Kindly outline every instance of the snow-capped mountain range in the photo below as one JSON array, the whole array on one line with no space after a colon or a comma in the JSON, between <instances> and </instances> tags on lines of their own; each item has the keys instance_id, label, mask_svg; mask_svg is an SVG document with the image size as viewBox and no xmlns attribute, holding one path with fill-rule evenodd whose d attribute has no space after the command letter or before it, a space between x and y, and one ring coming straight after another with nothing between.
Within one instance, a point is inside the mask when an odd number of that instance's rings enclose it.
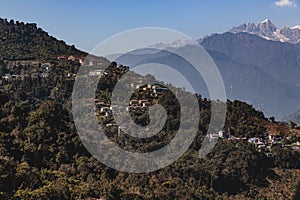
<instances>
[{"instance_id":1,"label":"snow-capped mountain range","mask_svg":"<svg viewBox=\"0 0 300 200\"><path fill-rule=\"evenodd\" d=\"M244 32L257 35L268 40L278 41L283 42L288 42L293 44L300 43L300 25L289 28L285 27L281 29L277 27L268 19L265 20L257 24L252 23L244 24L240 25L229 30L229 32L233 33L237 33Z\"/></svg>"},{"instance_id":2,"label":"snow-capped mountain range","mask_svg":"<svg viewBox=\"0 0 300 200\"><path fill-rule=\"evenodd\" d=\"M151 48L157 48L161 49L172 48L178 48L183 47L187 45L193 45L197 44L197 41L195 40L182 40L178 39L173 42L169 43L164 43L162 42L149 46Z\"/></svg>"},{"instance_id":3,"label":"snow-capped mountain range","mask_svg":"<svg viewBox=\"0 0 300 200\"><path fill-rule=\"evenodd\" d=\"M265 19L265 20L257 24L253 23L243 24L232 28L228 31L226 32L235 33L239 33L243 32L257 35L265 39L275 41L286 42L294 44L300 44L300 25L297 25L293 27L285 27L281 29L275 26L269 19ZM195 40L176 40L176 41L169 43L158 43L150 46L150 48L178 48L183 47L189 45L193 45L195 44ZM208 36L207 36L196 41L200 42L199 43L207 37L210 37Z\"/></svg>"},{"instance_id":4,"label":"snow-capped mountain range","mask_svg":"<svg viewBox=\"0 0 300 200\"><path fill-rule=\"evenodd\" d=\"M148 49L143 49L123 55L118 57L117 62L127 66L136 66L148 63L157 63L174 67L174 69L179 71L184 68L184 76L196 86L192 89L204 97L209 98L209 94L206 85L201 76L199 78L194 71L190 70L191 66L187 63L179 56L168 51L168 48L176 48L177 51L192 55L194 55L193 43L198 43L206 49L213 59L217 66L222 76L226 92L227 98L233 100L237 99L248 102L256 108L263 111L268 116L273 116L280 120L284 119L300 107L300 26L279 29L269 20L265 20L257 24L244 24L233 28L229 31L219 34L212 34L196 41L188 40L178 40L168 43L160 43L153 45ZM152 48L158 47L159 50L153 50ZM159 51L161 49L166 49L166 51Z\"/></svg>"}]
</instances>

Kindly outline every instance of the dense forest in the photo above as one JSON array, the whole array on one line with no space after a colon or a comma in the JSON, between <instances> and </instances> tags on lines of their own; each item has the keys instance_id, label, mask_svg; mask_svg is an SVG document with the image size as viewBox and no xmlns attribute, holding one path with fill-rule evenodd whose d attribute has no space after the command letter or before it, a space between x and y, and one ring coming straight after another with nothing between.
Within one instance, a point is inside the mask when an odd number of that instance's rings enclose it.
<instances>
[{"instance_id":1,"label":"dense forest","mask_svg":"<svg viewBox=\"0 0 300 200\"><path fill-rule=\"evenodd\" d=\"M83 53L51 37L46 33L32 24L1 20L0 25L2 60L0 64L0 73L1 77L0 92L0 194L0 199L163 199L292 199L299 181L300 161L299 149L273 147L270 156L245 140L239 139L220 139L210 154L203 159L199 159L199 150L209 124L211 101L198 95L200 121L197 136L187 152L174 163L162 169L144 174L134 174L117 171L102 164L89 153L79 138L72 117L71 106L71 96L76 73L80 66L79 61L54 59L59 55L83 56ZM284 139L284 144L291 144L300 140L295 123L292 128L289 124L266 118L261 111L255 110L252 106L240 101L227 101L227 112L224 132L235 138L252 137L263 137L269 133L281 135ZM148 141L139 141L125 134L119 135L117 127L106 127L108 123L113 124L112 116L98 116L99 124L105 127L107 136L121 147L143 152L155 150L167 144L176 132L180 116L178 103L170 90L157 97L153 97L149 92L137 89L131 99L146 98L167 108L168 112L168 122L160 134ZM99 80L95 103L100 101L110 105L110 94L116 82L130 69L112 62L106 70L106 75ZM137 124L147 125L147 110L131 111L131 115ZM101 58L101 64L109 64L108 60ZM42 59L39 64L34 64L29 61ZM21 49L25 44L30 46L27 50ZM155 77L147 76L153 81ZM17 60L28 60L24 63ZM127 144L134 144L128 148Z\"/></svg>"},{"instance_id":2,"label":"dense forest","mask_svg":"<svg viewBox=\"0 0 300 200\"><path fill-rule=\"evenodd\" d=\"M12 20L8 21L7 19L0 19L0 60L34 60L36 59L47 60L56 58L57 56L64 55L84 56L87 54L78 50L73 46L66 45L64 41L60 41L53 37L48 35L48 33L37 27L35 23L25 23L17 21Z\"/></svg>"}]
</instances>

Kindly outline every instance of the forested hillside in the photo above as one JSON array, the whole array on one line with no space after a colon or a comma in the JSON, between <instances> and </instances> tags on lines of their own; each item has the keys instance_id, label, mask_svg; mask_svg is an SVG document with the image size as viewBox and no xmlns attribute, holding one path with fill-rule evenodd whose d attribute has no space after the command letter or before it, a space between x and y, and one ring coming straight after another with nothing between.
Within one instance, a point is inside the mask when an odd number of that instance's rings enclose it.
<instances>
[{"instance_id":1,"label":"forested hillside","mask_svg":"<svg viewBox=\"0 0 300 200\"><path fill-rule=\"evenodd\" d=\"M80 63L76 60L56 60L57 55L69 56L71 54L82 57L83 53L58 41L33 25L18 23L10 23L4 20L1 25L11 31L10 35L1 29L0 34L15 37L16 47L7 52L10 47L1 45L1 56L7 60L0 64L0 140L0 199L165 199L292 199L300 177L300 152L293 146L299 139L297 132L297 125L291 127L287 124L266 118L262 112L255 110L252 106L240 101L228 101L225 127L223 131L227 136L221 137L213 150L207 157L200 159L198 151L206 133L211 115L210 111L211 101L198 95L200 121L197 136L187 152L178 160L165 168L145 174L134 174L118 171L108 167L98 161L86 150L75 129L71 111L71 96L74 82ZM148 104L160 103L168 109L168 122L161 132L143 145L133 137L125 134L119 134L109 110L103 109L110 106L110 93L118 80L130 69L112 62L102 74L94 102L97 108L96 112L99 122L106 130L106 135L122 148L142 152L155 150L167 144L177 131L180 115L178 103L171 91L166 89L158 95L153 95L153 90L144 90L142 86L136 89L131 99L132 104L139 99L147 99ZM137 124L145 125L148 123L148 106L138 105L131 110L131 115ZM271 152L266 148L259 148L256 143L251 144L247 139L255 138L267 140L271 134L281 137L280 143L273 142ZM23 43L32 44L30 50L22 49ZM98 58L101 65L109 63L105 58ZM147 78L156 81L152 76L144 77L135 75L139 78ZM30 62L39 58L44 60L38 63ZM27 63L15 61L18 59L27 59ZM272 131L274 127L283 131L278 132ZM23 31L28 38L19 34ZM44 46L36 46L44 41ZM157 81L156 86L163 88ZM95 76L94 72L87 76Z\"/></svg>"},{"instance_id":2,"label":"forested hillside","mask_svg":"<svg viewBox=\"0 0 300 200\"><path fill-rule=\"evenodd\" d=\"M25 23L17 21L12 20L0 19L0 60L21 60L52 59L56 58L61 55L67 55L82 56L87 55L83 52L78 50L73 46L68 46L64 41L60 41L53 37L48 35L48 33L37 27L37 25L33 23Z\"/></svg>"}]
</instances>

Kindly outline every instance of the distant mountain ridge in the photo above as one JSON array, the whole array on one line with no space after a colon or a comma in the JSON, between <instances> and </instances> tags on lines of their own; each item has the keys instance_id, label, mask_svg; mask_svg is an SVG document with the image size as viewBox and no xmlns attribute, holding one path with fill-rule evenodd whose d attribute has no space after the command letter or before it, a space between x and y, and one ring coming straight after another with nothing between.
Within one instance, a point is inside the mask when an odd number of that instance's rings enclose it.
<instances>
[{"instance_id":1,"label":"distant mountain ridge","mask_svg":"<svg viewBox=\"0 0 300 200\"><path fill-rule=\"evenodd\" d=\"M236 33L245 32L250 34L254 34L259 36L265 39L270 40L284 42L288 42L294 44L296 44L300 42L300 26L295 26L291 28L285 27L281 29L277 27L268 19L265 20L257 24L251 23L245 24L245 23L236 27L234 27L227 32Z\"/></svg>"},{"instance_id":2,"label":"distant mountain ridge","mask_svg":"<svg viewBox=\"0 0 300 200\"><path fill-rule=\"evenodd\" d=\"M268 116L274 116L279 120L283 120L300 107L300 45L287 42L274 41L257 35L246 32L237 32L235 33L228 32L221 34L213 34L198 41L209 53L217 65L224 81L227 97L231 100L237 99L251 104L256 108L261 110ZM135 66L148 63L158 63L174 67L176 69L183 68L189 81L193 82L195 86L195 91L205 97L209 97L209 95L203 79L196 77L192 71L188 70L188 64L181 61L178 56L169 54L163 51L152 53L147 52L143 49L138 52L134 52L123 55L117 59L119 63L130 66ZM152 47L157 47L166 49L171 48L180 51L189 51L192 55L193 49L191 42L175 41L174 43L166 44L157 44ZM264 26L269 26L265 32L270 34L276 30L276 27L266 21Z\"/></svg>"},{"instance_id":3,"label":"distant mountain ridge","mask_svg":"<svg viewBox=\"0 0 300 200\"><path fill-rule=\"evenodd\" d=\"M272 76L283 83L284 83L296 86L300 86L300 81L299 77L300 71L300 46L287 43L280 42L269 40L264 39L256 35L245 33L237 33L235 34L226 32L228 33L216 34L212 36L206 38L200 43L205 49L210 50L222 52L224 54L229 56L235 60L243 64L251 65L259 67L259 68Z\"/></svg>"},{"instance_id":4,"label":"distant mountain ridge","mask_svg":"<svg viewBox=\"0 0 300 200\"><path fill-rule=\"evenodd\" d=\"M252 104L257 108L261 109L269 116L273 115L280 120L286 119L286 116L300 108L300 45L290 44L292 43L274 41L265 39L256 35L243 32L239 33L231 33L227 32L222 34L215 34L202 40L201 44L207 51L215 51L226 55L236 62L240 63L240 67L235 69L235 71L222 71L226 63L215 58L214 59L220 71L224 72L223 78L229 77L228 81L235 85L236 89L229 93L228 97L242 100ZM253 73L247 72L250 66ZM225 80L225 87L229 87L227 86ZM244 92L243 88L248 90Z\"/></svg>"}]
</instances>

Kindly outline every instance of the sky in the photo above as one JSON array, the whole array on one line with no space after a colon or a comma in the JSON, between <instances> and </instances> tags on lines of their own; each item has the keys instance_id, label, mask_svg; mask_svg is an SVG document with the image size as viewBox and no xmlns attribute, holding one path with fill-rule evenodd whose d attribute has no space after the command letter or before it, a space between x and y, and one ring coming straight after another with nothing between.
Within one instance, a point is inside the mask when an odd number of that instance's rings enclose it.
<instances>
[{"instance_id":1,"label":"sky","mask_svg":"<svg viewBox=\"0 0 300 200\"><path fill-rule=\"evenodd\" d=\"M221 33L230 29L231 27L250 22L257 23L267 18L271 20L275 25L279 27L300 25L300 0L251 0L247 1L235 0L155 0L148 1L136 0L109 0L105 1L101 0L35 0L0 0L0 18L12 19L29 23L36 23L40 27L51 35L70 44L74 44L79 49L89 52L98 44L109 37L120 32L135 28L148 27L159 27L173 29L183 33L195 39L214 33Z\"/></svg>"}]
</instances>

